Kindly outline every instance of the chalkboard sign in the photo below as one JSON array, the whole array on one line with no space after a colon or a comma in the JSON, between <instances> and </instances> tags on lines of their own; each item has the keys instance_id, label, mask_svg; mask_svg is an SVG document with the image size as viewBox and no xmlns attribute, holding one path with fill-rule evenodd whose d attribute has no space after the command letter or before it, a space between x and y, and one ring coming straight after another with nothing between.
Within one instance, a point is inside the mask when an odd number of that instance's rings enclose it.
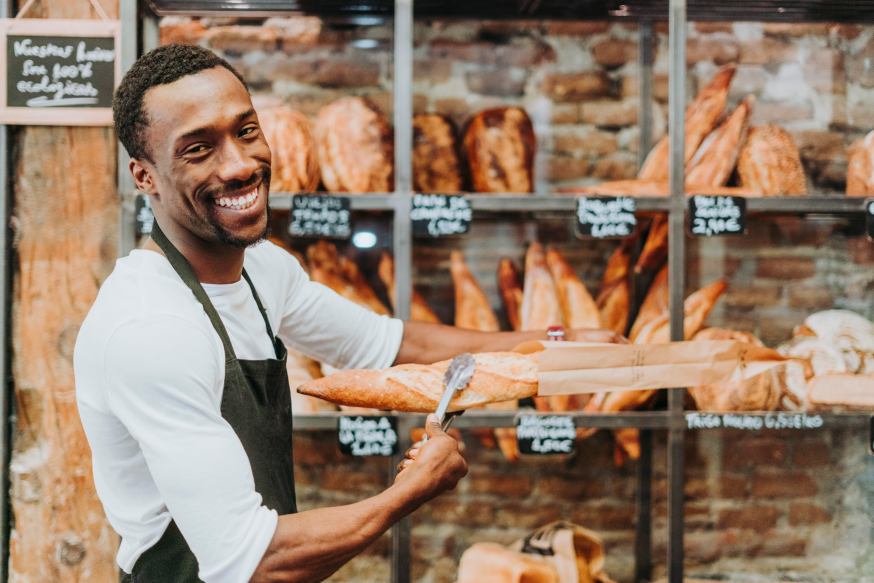
<instances>
[{"instance_id":1,"label":"chalkboard sign","mask_svg":"<svg viewBox=\"0 0 874 583\"><path fill-rule=\"evenodd\" d=\"M114 88L120 75L120 66L118 57L119 37L119 21L38 19L2 19L0 23L0 45L4 52L0 64L0 122L8 124L69 125L112 125L111 108Z\"/></svg>"},{"instance_id":2,"label":"chalkboard sign","mask_svg":"<svg viewBox=\"0 0 874 583\"><path fill-rule=\"evenodd\" d=\"M347 455L359 457L370 456L391 456L397 453L398 445L397 418L392 416L340 416L338 422L338 442L341 452Z\"/></svg>"},{"instance_id":3,"label":"chalkboard sign","mask_svg":"<svg viewBox=\"0 0 874 583\"><path fill-rule=\"evenodd\" d=\"M690 233L695 236L709 237L723 235L743 234L746 229L746 199L742 197L730 196L716 196L696 195L689 198Z\"/></svg>"},{"instance_id":4,"label":"chalkboard sign","mask_svg":"<svg viewBox=\"0 0 874 583\"><path fill-rule=\"evenodd\" d=\"M729 429L753 431L768 430L812 430L822 428L825 424L825 419L819 414L776 412L770 412L763 414L731 413L721 414L717 413L696 412L685 414L687 428L691 430L716 429Z\"/></svg>"},{"instance_id":5,"label":"chalkboard sign","mask_svg":"<svg viewBox=\"0 0 874 583\"><path fill-rule=\"evenodd\" d=\"M635 231L637 223L635 212L636 208L636 202L634 198L624 196L606 197L608 196L588 197L581 196L576 199L576 234L581 238L605 239L612 238L623 238L631 236Z\"/></svg>"},{"instance_id":6,"label":"chalkboard sign","mask_svg":"<svg viewBox=\"0 0 874 583\"><path fill-rule=\"evenodd\" d=\"M568 416L557 415L521 414L516 417L516 434L518 447L521 454L534 455L568 455L574 452L576 436L574 419Z\"/></svg>"},{"instance_id":7,"label":"chalkboard sign","mask_svg":"<svg viewBox=\"0 0 874 583\"><path fill-rule=\"evenodd\" d=\"M874 241L874 198L867 200L865 205L866 225L866 229L867 235L870 240Z\"/></svg>"},{"instance_id":8,"label":"chalkboard sign","mask_svg":"<svg viewBox=\"0 0 874 583\"><path fill-rule=\"evenodd\" d=\"M154 222L154 215L148 197L142 195L138 195L135 200L135 211L136 233L138 236L149 235L151 234Z\"/></svg>"},{"instance_id":9,"label":"chalkboard sign","mask_svg":"<svg viewBox=\"0 0 874 583\"><path fill-rule=\"evenodd\" d=\"M470 202L465 196L459 195L425 194L414 194L412 202L411 215L413 235L419 237L443 237L464 234L468 232L472 218L472 208Z\"/></svg>"},{"instance_id":10,"label":"chalkboard sign","mask_svg":"<svg viewBox=\"0 0 874 583\"><path fill-rule=\"evenodd\" d=\"M296 237L309 237L343 239L351 238L351 220L350 201L348 197L328 195L295 195L292 199L291 221L289 227L289 234Z\"/></svg>"}]
</instances>

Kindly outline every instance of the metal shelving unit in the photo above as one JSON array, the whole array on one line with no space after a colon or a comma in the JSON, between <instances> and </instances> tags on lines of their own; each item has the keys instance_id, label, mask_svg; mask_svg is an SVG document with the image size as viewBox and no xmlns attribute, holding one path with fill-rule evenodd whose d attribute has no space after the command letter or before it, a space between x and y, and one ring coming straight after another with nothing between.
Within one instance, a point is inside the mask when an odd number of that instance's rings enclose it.
<instances>
[{"instance_id":1,"label":"metal shelving unit","mask_svg":"<svg viewBox=\"0 0 874 583\"><path fill-rule=\"evenodd\" d=\"M653 56L653 21L669 21L669 134L671 138L670 197L637 197L638 211L669 214L670 309L671 339L680 340L683 334L683 294L685 277L687 200L684 191L684 124L686 67L685 54L686 32L688 20L747 20L798 22L807 20L874 21L874 6L861 5L855 0L833 0L827 15L812 0L798 0L787 7L781 0L745 0L720 4L704 0L611 0L520 2L476 0L458 1L416 0L415 16L467 18L524 18L607 19L633 21L639 25L641 160L651 147ZM412 241L409 217L412 189L412 101L414 0L364 0L353 3L337 0L318 2L303 0L142 0L156 14L214 15L258 17L294 13L306 13L364 22L368 19L393 19L394 70L395 192L349 195L352 210L391 212L392 216L397 295L396 314L403 319L409 315L412 280ZM683 410L684 390L669 391L667 410L613 414L571 414L578 426L608 429L632 427L641 429L641 456L637 468L637 532L635 544L636 581L647 581L651 574L652 443L653 431L667 432L668 492L668 520L667 573L669 583L683 582L683 477L684 443L690 412ZM574 195L503 193L499 194L468 194L475 212L486 213L574 212ZM748 213L847 215L864 212L864 199L818 197L748 198ZM392 529L392 583L410 582L410 521L406 518ZM119 188L123 201L120 252L125 253L133 247L133 188L127 175L125 153L120 149ZM513 427L515 414L472 411L458 418L454 426L461 428ZM138 20L136 12L128 9L121 14L127 35L139 27L142 49L157 45L157 27L153 14ZM295 430L336 430L339 413L294 416ZM409 445L410 430L425 421L423 415L399 414L398 425L401 452ZM865 423L869 417L855 414L823 413L824 425ZM287 193L271 194L271 208L290 210L292 197ZM123 70L130 66L134 57L128 47L122 53ZM395 457L387 462L390 475L399 459ZM750 413L764 417L768 413Z\"/></svg>"}]
</instances>

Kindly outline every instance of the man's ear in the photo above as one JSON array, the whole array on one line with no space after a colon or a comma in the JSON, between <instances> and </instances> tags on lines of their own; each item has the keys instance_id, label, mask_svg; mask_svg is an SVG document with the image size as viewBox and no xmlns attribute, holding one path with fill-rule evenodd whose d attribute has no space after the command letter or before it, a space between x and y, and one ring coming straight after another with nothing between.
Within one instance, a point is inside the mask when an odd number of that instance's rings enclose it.
<instances>
[{"instance_id":1,"label":"man's ear","mask_svg":"<svg viewBox=\"0 0 874 583\"><path fill-rule=\"evenodd\" d=\"M147 195L157 195L157 191L153 176L154 168L147 162L136 159L131 159L129 163L129 169L133 178L136 188L140 192Z\"/></svg>"}]
</instances>

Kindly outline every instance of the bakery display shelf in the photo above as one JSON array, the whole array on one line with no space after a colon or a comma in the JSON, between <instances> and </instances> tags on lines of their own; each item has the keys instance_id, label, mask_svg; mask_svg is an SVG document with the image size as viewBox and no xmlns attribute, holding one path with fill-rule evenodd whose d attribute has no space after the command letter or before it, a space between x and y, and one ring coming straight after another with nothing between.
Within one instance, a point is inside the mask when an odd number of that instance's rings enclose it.
<instances>
[{"instance_id":1,"label":"bakery display shelf","mask_svg":"<svg viewBox=\"0 0 874 583\"><path fill-rule=\"evenodd\" d=\"M350 200L350 206L352 210L363 210L390 211L394 209L394 202L393 195L389 193L369 193L363 194L343 193L339 193L338 196L347 196ZM291 209L291 200L294 193L283 193L271 193L270 198L270 208L280 210L287 210ZM330 194L328 193L314 193L317 194Z\"/></svg>"},{"instance_id":2,"label":"bakery display shelf","mask_svg":"<svg viewBox=\"0 0 874 583\"><path fill-rule=\"evenodd\" d=\"M810 213L833 214L851 214L864 212L866 199L861 197L769 197L759 198L751 197L746 199L748 212L765 213L791 213L806 214Z\"/></svg>"},{"instance_id":3,"label":"bakery display shelf","mask_svg":"<svg viewBox=\"0 0 874 583\"><path fill-rule=\"evenodd\" d=\"M656 429L667 429L671 421L670 414L666 411L634 411L614 414L564 413L550 413L542 415L563 415L573 417L578 428L616 429L621 428ZM520 413L535 414L534 411L523 410L506 412L498 411L470 411L454 419L452 427L462 429L514 427L516 416ZM333 430L337 429L338 417L355 415L338 411L294 416L294 430ZM408 418L414 427L423 427L427 416L423 414L398 413L397 416ZM387 414L381 411L381 415Z\"/></svg>"}]
</instances>

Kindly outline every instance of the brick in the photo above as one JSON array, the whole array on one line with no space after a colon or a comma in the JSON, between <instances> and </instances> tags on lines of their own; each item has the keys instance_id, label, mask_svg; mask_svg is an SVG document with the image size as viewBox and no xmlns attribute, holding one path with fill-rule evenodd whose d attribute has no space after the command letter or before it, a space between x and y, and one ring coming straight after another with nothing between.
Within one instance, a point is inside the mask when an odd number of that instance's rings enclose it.
<instances>
[{"instance_id":1,"label":"brick","mask_svg":"<svg viewBox=\"0 0 874 583\"><path fill-rule=\"evenodd\" d=\"M863 265L870 265L874 264L874 245L864 237L850 239L847 244L853 261L858 264Z\"/></svg>"},{"instance_id":2,"label":"brick","mask_svg":"<svg viewBox=\"0 0 874 583\"><path fill-rule=\"evenodd\" d=\"M596 163L592 173L593 176L605 180L616 180L632 178L637 174L637 161L634 156L620 152L615 153L600 160Z\"/></svg>"},{"instance_id":3,"label":"brick","mask_svg":"<svg viewBox=\"0 0 874 583\"><path fill-rule=\"evenodd\" d=\"M610 69L620 67L626 63L633 62L637 59L638 51L638 47L637 43L633 41L608 37L594 44L591 49L595 62L604 67Z\"/></svg>"},{"instance_id":4,"label":"brick","mask_svg":"<svg viewBox=\"0 0 874 583\"><path fill-rule=\"evenodd\" d=\"M503 43L498 43L483 41L461 41L453 39L443 38L434 39L428 46L428 50L430 58L444 59L489 65L519 67L528 67L554 61L556 57L554 49L545 42L526 37L513 39L513 42Z\"/></svg>"},{"instance_id":5,"label":"brick","mask_svg":"<svg viewBox=\"0 0 874 583\"><path fill-rule=\"evenodd\" d=\"M183 44L198 45L209 30L198 20L175 20L165 19L161 21L160 30L160 45L177 44Z\"/></svg>"},{"instance_id":6,"label":"brick","mask_svg":"<svg viewBox=\"0 0 874 583\"><path fill-rule=\"evenodd\" d=\"M688 501L688 499L695 499L708 498L710 494L709 487L707 480L702 478L689 478L688 475L684 485L684 495Z\"/></svg>"},{"instance_id":7,"label":"brick","mask_svg":"<svg viewBox=\"0 0 874 583\"><path fill-rule=\"evenodd\" d=\"M756 467L762 465L780 465L787 459L787 446L785 442L770 438L737 440L733 442L727 442L723 450L723 467L730 469L744 469Z\"/></svg>"},{"instance_id":8,"label":"brick","mask_svg":"<svg viewBox=\"0 0 874 583\"><path fill-rule=\"evenodd\" d=\"M459 495L444 495L433 500L423 506L417 513L418 518L431 522L442 522L454 524L461 526L488 526L494 524L496 509L499 504L485 503L480 500L463 500Z\"/></svg>"},{"instance_id":9,"label":"brick","mask_svg":"<svg viewBox=\"0 0 874 583\"><path fill-rule=\"evenodd\" d=\"M654 99L659 102L663 103L667 103L669 90L669 82L667 74L654 74L652 84L652 90ZM621 95L623 98L638 97L640 93L640 78L636 75L628 75L622 78Z\"/></svg>"},{"instance_id":10,"label":"brick","mask_svg":"<svg viewBox=\"0 0 874 583\"><path fill-rule=\"evenodd\" d=\"M845 72L844 55L842 50L830 49L818 49L812 52L806 61L804 68L804 76L814 89L820 92L845 95L847 87L847 80Z\"/></svg>"},{"instance_id":11,"label":"brick","mask_svg":"<svg viewBox=\"0 0 874 583\"><path fill-rule=\"evenodd\" d=\"M770 36L777 36L797 38L805 36L827 36L832 25L824 23L809 23L801 24L779 23L764 23L763 28L764 34Z\"/></svg>"},{"instance_id":12,"label":"brick","mask_svg":"<svg viewBox=\"0 0 874 583\"><path fill-rule=\"evenodd\" d=\"M762 257L758 259L756 273L758 277L788 280L806 279L816 274L816 266L815 259L810 257L778 256L780 257Z\"/></svg>"},{"instance_id":13,"label":"brick","mask_svg":"<svg viewBox=\"0 0 874 583\"><path fill-rule=\"evenodd\" d=\"M846 122L850 127L867 132L874 126L874 110L867 101L854 103L850 105L846 113ZM874 57L871 61L874 62Z\"/></svg>"},{"instance_id":14,"label":"brick","mask_svg":"<svg viewBox=\"0 0 874 583\"><path fill-rule=\"evenodd\" d=\"M616 137L613 133L598 131L591 131L587 132L572 132L558 134L554 137L553 146L553 150L557 152L562 152L584 157L593 156L602 156L616 151L618 146Z\"/></svg>"},{"instance_id":15,"label":"brick","mask_svg":"<svg viewBox=\"0 0 874 583\"><path fill-rule=\"evenodd\" d=\"M375 467L370 471L359 471L349 467L347 463L334 466L325 466L315 471L319 472L319 485L326 490L345 491L353 491L359 494L374 494L386 487L385 471L380 471Z\"/></svg>"},{"instance_id":16,"label":"brick","mask_svg":"<svg viewBox=\"0 0 874 583\"><path fill-rule=\"evenodd\" d=\"M693 64L701 62L711 62L720 65L737 61L740 55L740 50L737 41L732 37L721 35L719 37L699 38L693 38L688 40L686 48L686 56L687 64Z\"/></svg>"},{"instance_id":17,"label":"brick","mask_svg":"<svg viewBox=\"0 0 874 583\"><path fill-rule=\"evenodd\" d=\"M622 127L636 124L638 116L638 105L636 100L626 100L620 101L610 100L586 101L581 106L581 116L583 122L602 127Z\"/></svg>"},{"instance_id":18,"label":"brick","mask_svg":"<svg viewBox=\"0 0 874 583\"><path fill-rule=\"evenodd\" d=\"M557 476L544 476L537 481L537 493L545 499L560 498L578 502L582 500L587 500L605 497L613 494L608 486L608 480L595 478L591 479L581 480L576 476L561 477Z\"/></svg>"},{"instance_id":19,"label":"brick","mask_svg":"<svg viewBox=\"0 0 874 583\"><path fill-rule=\"evenodd\" d=\"M550 21L546 23L546 28L547 34L557 36L587 36L607 32L612 24L607 21L580 21L570 20L568 21Z\"/></svg>"},{"instance_id":20,"label":"brick","mask_svg":"<svg viewBox=\"0 0 874 583\"><path fill-rule=\"evenodd\" d=\"M733 25L729 22L695 22L694 25L696 31L703 34L714 33L718 32L733 33Z\"/></svg>"},{"instance_id":21,"label":"brick","mask_svg":"<svg viewBox=\"0 0 874 583\"><path fill-rule=\"evenodd\" d=\"M572 102L583 101L609 95L611 91L611 82L605 71L591 71L593 72L569 73L556 73L548 75L544 78L541 89L548 96L558 102Z\"/></svg>"},{"instance_id":22,"label":"brick","mask_svg":"<svg viewBox=\"0 0 874 583\"><path fill-rule=\"evenodd\" d=\"M719 494L722 498L733 499L746 498L749 490L749 481L746 476L723 473L720 477Z\"/></svg>"},{"instance_id":23,"label":"brick","mask_svg":"<svg viewBox=\"0 0 874 583\"><path fill-rule=\"evenodd\" d=\"M441 114L448 116L457 122L465 119L473 113L471 107L465 99L457 98L445 98L434 101L434 111Z\"/></svg>"},{"instance_id":24,"label":"brick","mask_svg":"<svg viewBox=\"0 0 874 583\"><path fill-rule=\"evenodd\" d=\"M554 125L578 124L581 120L579 103L556 103L551 106L550 111L550 122Z\"/></svg>"},{"instance_id":25,"label":"brick","mask_svg":"<svg viewBox=\"0 0 874 583\"><path fill-rule=\"evenodd\" d=\"M534 505L511 503L504 501L496 511L493 526L500 528L521 528L531 530L562 518L563 511L555 504L551 504L547 501Z\"/></svg>"},{"instance_id":26,"label":"brick","mask_svg":"<svg viewBox=\"0 0 874 583\"><path fill-rule=\"evenodd\" d=\"M684 548L686 559L693 564L696 563L705 564L714 562L722 555L723 551L727 544L731 544L733 533L721 531L694 531L687 532L684 538Z\"/></svg>"},{"instance_id":27,"label":"brick","mask_svg":"<svg viewBox=\"0 0 874 583\"><path fill-rule=\"evenodd\" d=\"M763 91L768 81L768 75L763 66L755 65L738 65L735 75L730 86L729 93L730 99L739 100L751 93L758 95Z\"/></svg>"},{"instance_id":28,"label":"brick","mask_svg":"<svg viewBox=\"0 0 874 583\"><path fill-rule=\"evenodd\" d=\"M797 61L799 55L797 47L783 40L770 37L765 37L755 41L744 42L740 46L740 57L739 62L743 64L754 65L770 65Z\"/></svg>"},{"instance_id":29,"label":"brick","mask_svg":"<svg viewBox=\"0 0 874 583\"><path fill-rule=\"evenodd\" d=\"M291 17L276 17L267 19L264 23L264 27L276 30L280 45L283 50L301 47L309 47L318 43L322 37L323 29L323 22L319 17L305 16L295 16Z\"/></svg>"},{"instance_id":30,"label":"brick","mask_svg":"<svg viewBox=\"0 0 874 583\"><path fill-rule=\"evenodd\" d=\"M803 526L830 523L832 520L832 515L827 510L816 504L805 502L792 502L789 507L789 524L793 526Z\"/></svg>"},{"instance_id":31,"label":"brick","mask_svg":"<svg viewBox=\"0 0 874 583\"><path fill-rule=\"evenodd\" d=\"M870 39L866 45L857 52L847 57L846 64L846 71L848 78L864 87L874 87L874 66L871 65L874 60L874 39Z\"/></svg>"},{"instance_id":32,"label":"brick","mask_svg":"<svg viewBox=\"0 0 874 583\"><path fill-rule=\"evenodd\" d=\"M838 24L832 30L840 37L849 40L855 40L865 29L861 26L853 24Z\"/></svg>"},{"instance_id":33,"label":"brick","mask_svg":"<svg viewBox=\"0 0 874 583\"><path fill-rule=\"evenodd\" d=\"M768 123L784 124L789 122L813 120L815 114L814 105L809 101L805 101L794 103L767 101L757 101L752 111L752 124L756 125Z\"/></svg>"},{"instance_id":34,"label":"brick","mask_svg":"<svg viewBox=\"0 0 874 583\"><path fill-rule=\"evenodd\" d=\"M465 74L465 82L467 87L471 92L484 95L511 97L520 97L524 95L526 84L528 80L528 72L518 68L502 68L482 71L471 71Z\"/></svg>"},{"instance_id":35,"label":"brick","mask_svg":"<svg viewBox=\"0 0 874 583\"><path fill-rule=\"evenodd\" d=\"M205 36L208 45L215 50L243 53L259 50L268 52L276 50L279 45L279 38L276 29L257 26L233 25L235 26L221 26L210 29Z\"/></svg>"},{"instance_id":36,"label":"brick","mask_svg":"<svg viewBox=\"0 0 874 583\"><path fill-rule=\"evenodd\" d=\"M549 158L548 163L548 178L550 181L557 182L577 179L585 177L589 174L590 168L590 164L587 160L568 156L554 156Z\"/></svg>"},{"instance_id":37,"label":"brick","mask_svg":"<svg viewBox=\"0 0 874 583\"><path fill-rule=\"evenodd\" d=\"M778 305L782 293L780 287L772 286L733 286L728 289L725 298L725 303L733 306L747 308L753 308Z\"/></svg>"},{"instance_id":38,"label":"brick","mask_svg":"<svg viewBox=\"0 0 874 583\"><path fill-rule=\"evenodd\" d=\"M766 346L775 346L793 337L793 332L795 327L798 323L798 315L789 316L782 314L780 315L760 315L757 322L757 328L758 336Z\"/></svg>"},{"instance_id":39,"label":"brick","mask_svg":"<svg viewBox=\"0 0 874 583\"><path fill-rule=\"evenodd\" d=\"M834 305L834 298L831 293L825 288L809 286L794 286L789 288L789 307L798 308L811 311L825 309Z\"/></svg>"},{"instance_id":40,"label":"brick","mask_svg":"<svg viewBox=\"0 0 874 583\"><path fill-rule=\"evenodd\" d=\"M805 535L792 531L788 532L780 531L771 531L764 534L761 538L759 548L751 554L752 556L773 557L803 557L806 553L807 541Z\"/></svg>"},{"instance_id":41,"label":"brick","mask_svg":"<svg viewBox=\"0 0 874 583\"><path fill-rule=\"evenodd\" d=\"M571 521L595 530L623 530L633 528L635 517L635 508L632 500L630 503L622 506L612 505L587 505L577 506L571 513Z\"/></svg>"},{"instance_id":42,"label":"brick","mask_svg":"<svg viewBox=\"0 0 874 583\"><path fill-rule=\"evenodd\" d=\"M449 81L452 75L452 64L450 61L437 59L419 59L414 60L413 73L415 82L426 82L432 84L436 84L445 83Z\"/></svg>"},{"instance_id":43,"label":"brick","mask_svg":"<svg viewBox=\"0 0 874 583\"><path fill-rule=\"evenodd\" d=\"M505 475L490 473L480 473L480 474L468 476L466 481L469 491L473 493L486 494L490 494L515 498L523 498L528 496L533 490L533 482L531 477L526 475Z\"/></svg>"},{"instance_id":44,"label":"brick","mask_svg":"<svg viewBox=\"0 0 874 583\"><path fill-rule=\"evenodd\" d=\"M331 88L362 87L379 85L380 67L377 63L358 60L325 59L309 62L300 62L300 66L295 69L294 81Z\"/></svg>"},{"instance_id":45,"label":"brick","mask_svg":"<svg viewBox=\"0 0 874 583\"><path fill-rule=\"evenodd\" d=\"M752 497L777 498L785 497L785 498L809 496L815 495L818 489L813 479L807 473L787 470L776 473L759 473L753 476L751 491Z\"/></svg>"},{"instance_id":46,"label":"brick","mask_svg":"<svg viewBox=\"0 0 874 583\"><path fill-rule=\"evenodd\" d=\"M717 527L721 529L733 528L744 529L750 529L759 532L763 532L776 526L779 513L777 509L771 506L762 506L745 506L741 508L733 509L726 509L719 512L717 523Z\"/></svg>"},{"instance_id":47,"label":"brick","mask_svg":"<svg viewBox=\"0 0 874 583\"><path fill-rule=\"evenodd\" d=\"M846 148L845 143L845 138L842 132L816 130L792 132L793 138L797 145L802 159L809 160L830 160L838 156L844 156Z\"/></svg>"},{"instance_id":48,"label":"brick","mask_svg":"<svg viewBox=\"0 0 874 583\"><path fill-rule=\"evenodd\" d=\"M413 95L413 110L414 114L420 114L428 112L430 110L429 103L429 99L427 95L417 93Z\"/></svg>"}]
</instances>

